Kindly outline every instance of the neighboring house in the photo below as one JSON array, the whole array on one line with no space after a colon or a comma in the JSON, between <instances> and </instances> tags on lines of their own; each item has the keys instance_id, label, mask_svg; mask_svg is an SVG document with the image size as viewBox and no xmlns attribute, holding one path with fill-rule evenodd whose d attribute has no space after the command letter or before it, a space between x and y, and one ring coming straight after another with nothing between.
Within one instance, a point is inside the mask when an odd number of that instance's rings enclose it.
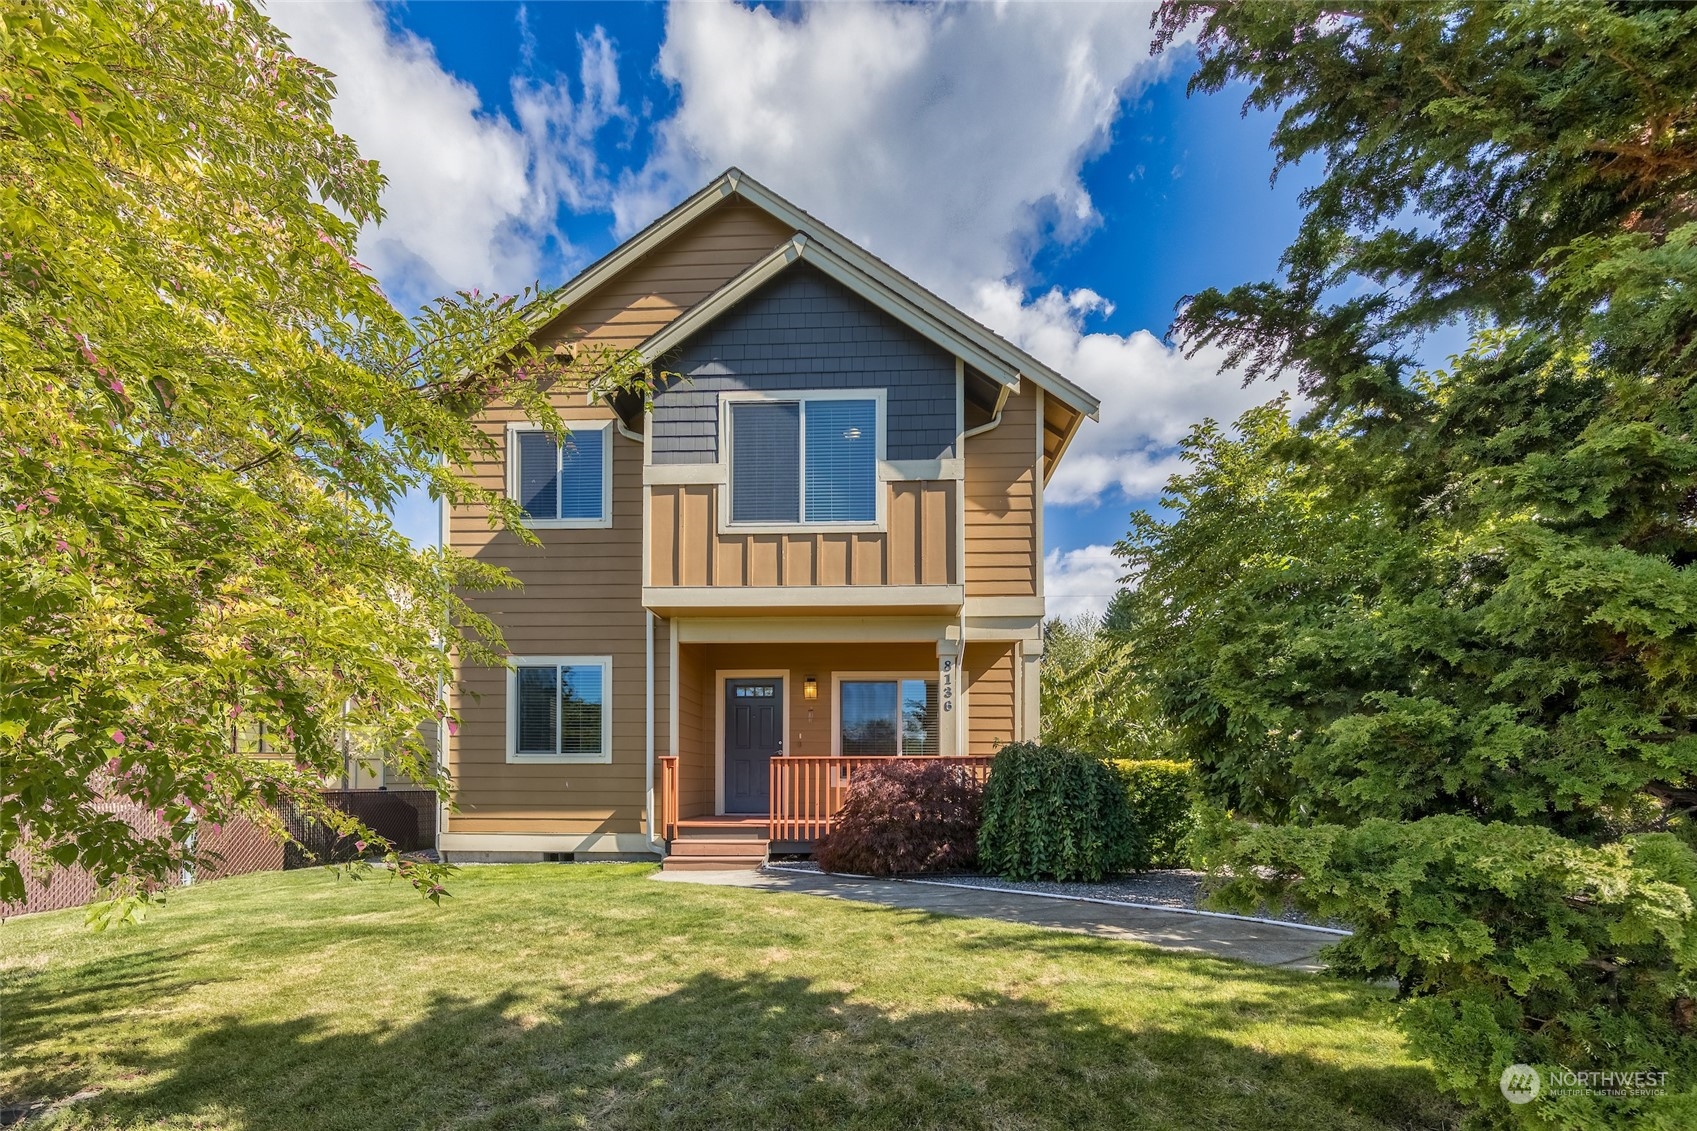
<instances>
[{"instance_id":1,"label":"neighboring house","mask_svg":"<svg viewBox=\"0 0 1697 1131\"><path fill-rule=\"evenodd\" d=\"M657 854L674 823L782 839L808 840L818 825L767 826L775 787L787 814L835 804L856 756L982 756L1038 732L1043 584L1042 488L1097 399L770 191L733 169L591 267L551 298L536 340L545 349L584 340L636 350L659 371L682 375L656 391L651 412L562 392L557 402L573 433L563 450L511 408L493 407L483 418L502 455L469 469L482 484L518 495L540 546L492 530L481 508L457 508L445 517L445 538L459 551L512 570L524 588L466 595L504 633L513 668L466 667L456 704L462 723L445 748L459 810L446 815L439 846L450 860Z\"/></svg>"}]
</instances>

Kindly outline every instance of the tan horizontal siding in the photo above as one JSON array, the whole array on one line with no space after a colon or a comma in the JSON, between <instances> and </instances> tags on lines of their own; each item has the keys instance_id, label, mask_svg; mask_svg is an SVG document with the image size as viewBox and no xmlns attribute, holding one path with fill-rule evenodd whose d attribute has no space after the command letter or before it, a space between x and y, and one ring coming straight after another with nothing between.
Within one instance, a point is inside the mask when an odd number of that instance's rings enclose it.
<instances>
[{"instance_id":1,"label":"tan horizontal siding","mask_svg":"<svg viewBox=\"0 0 1697 1131\"><path fill-rule=\"evenodd\" d=\"M735 587L954 584L954 501L956 484L948 479L889 483L880 487L887 492L886 532L749 534L718 533L718 487L710 484L658 485L651 489L650 584L657 586L708 586Z\"/></svg>"},{"instance_id":2,"label":"tan horizontal siding","mask_svg":"<svg viewBox=\"0 0 1697 1131\"><path fill-rule=\"evenodd\" d=\"M640 343L762 258L793 232L755 206L734 198L719 205L563 313L537 335L543 341L584 338L613 345L628 346Z\"/></svg>"},{"instance_id":3,"label":"tan horizontal siding","mask_svg":"<svg viewBox=\"0 0 1697 1131\"><path fill-rule=\"evenodd\" d=\"M1000 745L1015 740L1015 646L1011 643L968 643L964 665L966 674L969 746L968 752L974 755L991 755Z\"/></svg>"},{"instance_id":4,"label":"tan horizontal siding","mask_svg":"<svg viewBox=\"0 0 1697 1131\"><path fill-rule=\"evenodd\" d=\"M1037 541L1035 476L1037 467L1036 413L1038 396L1028 381L1024 392L1007 400L1000 425L965 442L966 472L964 499L965 551L965 584L967 596L1031 596L1036 594L1040 552Z\"/></svg>"},{"instance_id":5,"label":"tan horizontal siding","mask_svg":"<svg viewBox=\"0 0 1697 1131\"><path fill-rule=\"evenodd\" d=\"M526 545L515 533L490 531L484 508L456 508L449 521L452 548L510 571L524 587L462 594L473 610L491 619L501 631L508 654L612 656L611 763L506 763L506 675L500 668L467 668L462 673L463 690L453 700L462 717L459 733L450 743L448 760L460 812L448 815L444 832L557 834L642 832L646 814L646 613L640 599L642 521L641 446L612 431L610 442L614 483L611 527L534 531L540 545ZM521 415L509 406L498 406L479 422L495 443L495 451L466 469L480 486L503 491L506 483L506 423ZM561 391L554 400L567 421L597 422L611 419L610 409L584 403L581 392ZM664 634L657 631L656 671L665 652Z\"/></svg>"},{"instance_id":6,"label":"tan horizontal siding","mask_svg":"<svg viewBox=\"0 0 1697 1131\"><path fill-rule=\"evenodd\" d=\"M686 645L680 647L679 666L679 717L680 817L695 817L713 814L715 804L714 775L714 748L711 736L704 726L704 719L709 709L707 704L708 692L702 683L706 677L695 650Z\"/></svg>"}]
</instances>

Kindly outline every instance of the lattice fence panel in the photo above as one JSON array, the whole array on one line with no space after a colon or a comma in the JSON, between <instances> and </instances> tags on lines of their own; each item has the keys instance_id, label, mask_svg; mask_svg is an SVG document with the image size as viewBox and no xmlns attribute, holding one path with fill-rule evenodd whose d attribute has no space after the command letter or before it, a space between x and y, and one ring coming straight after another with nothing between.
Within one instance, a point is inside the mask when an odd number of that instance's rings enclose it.
<instances>
[{"instance_id":1,"label":"lattice fence panel","mask_svg":"<svg viewBox=\"0 0 1697 1131\"><path fill-rule=\"evenodd\" d=\"M278 814L297 843L284 844L251 819L239 818L219 826L203 825L196 841L205 861L194 877L196 883L260 871L282 870L353 861L361 856L354 843L289 807ZM437 797L431 790L325 790L325 797L334 805L358 817L404 852L433 850L436 835ZM11 853L24 869L25 900L14 903L0 903L0 917L83 906L100 897L95 881L83 870L55 866L43 876L35 872L23 847ZM157 832L159 824L154 816L132 802L113 802L108 808L145 833Z\"/></svg>"}]
</instances>

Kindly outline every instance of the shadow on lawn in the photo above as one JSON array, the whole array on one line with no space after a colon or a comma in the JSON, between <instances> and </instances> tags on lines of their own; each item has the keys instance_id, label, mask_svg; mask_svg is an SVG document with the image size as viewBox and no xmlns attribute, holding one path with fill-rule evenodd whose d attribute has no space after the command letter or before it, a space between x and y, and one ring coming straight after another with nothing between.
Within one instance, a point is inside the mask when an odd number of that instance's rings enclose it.
<instances>
[{"instance_id":1,"label":"shadow on lawn","mask_svg":"<svg viewBox=\"0 0 1697 1131\"><path fill-rule=\"evenodd\" d=\"M1446 1127L1454 1111L1434 1094L1429 1074L1414 1068L1343 1070L1302 1057L1269 1055L1206 1032L1119 1028L1088 1009L1063 1011L995 994L960 1000L944 1011L889 1013L802 978L729 978L703 972L665 996L647 1000L567 994L547 1003L510 996L481 1001L438 998L426 1019L393 1029L355 1033L327 1031L312 1017L278 1024L214 1023L196 1033L170 1062L138 1067L169 1073L146 1091L110 1093L79 1108L96 1123L127 1124L174 1116L262 1131L389 1128L676 1127L692 1128L925 1127L1183 1128ZM1222 1010L1212 1032L1230 1031L1232 1017Z\"/></svg>"}]
</instances>

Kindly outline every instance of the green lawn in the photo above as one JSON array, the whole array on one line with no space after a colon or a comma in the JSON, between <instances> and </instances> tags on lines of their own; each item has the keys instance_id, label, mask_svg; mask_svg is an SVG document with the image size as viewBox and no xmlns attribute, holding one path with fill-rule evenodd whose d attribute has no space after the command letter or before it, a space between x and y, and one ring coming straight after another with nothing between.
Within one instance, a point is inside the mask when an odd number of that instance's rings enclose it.
<instances>
[{"instance_id":1,"label":"green lawn","mask_svg":"<svg viewBox=\"0 0 1697 1131\"><path fill-rule=\"evenodd\" d=\"M92 934L77 911L17 919L0 926L4 1001L0 1104L56 1098L97 1087L99 1096L62 1109L48 1127L327 1129L612 1127L773 1128L1313 1128L1448 1127L1457 1116L1391 1028L1385 994L1348 983L1018 926L845 904L823 898L650 882L648 866L533 866L466 868L440 910L383 878L354 882L318 870L234 878L176 894L142 926Z\"/></svg>"}]
</instances>

